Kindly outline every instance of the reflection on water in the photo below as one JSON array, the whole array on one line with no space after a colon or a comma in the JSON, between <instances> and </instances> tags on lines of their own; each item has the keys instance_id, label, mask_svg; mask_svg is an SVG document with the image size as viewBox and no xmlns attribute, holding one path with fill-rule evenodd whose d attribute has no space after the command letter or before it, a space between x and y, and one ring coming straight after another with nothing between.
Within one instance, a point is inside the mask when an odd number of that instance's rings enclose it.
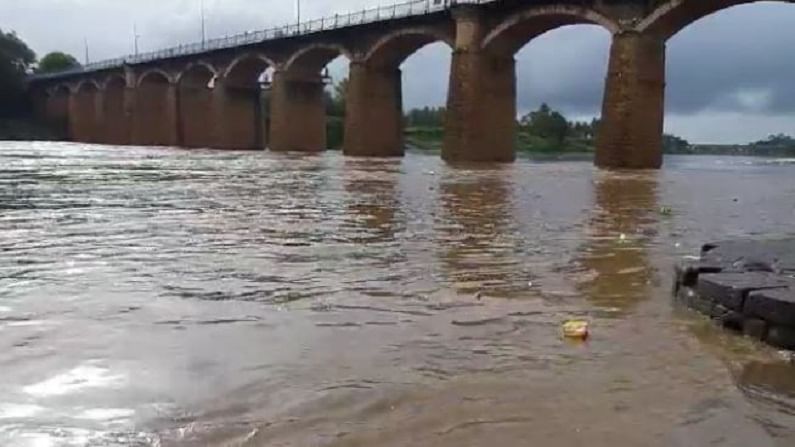
<instances>
[{"instance_id":1,"label":"reflection on water","mask_svg":"<svg viewBox=\"0 0 795 447\"><path fill-rule=\"evenodd\" d=\"M666 279L677 256L694 253L704 240L744 234L788 234L795 214L795 165L736 158L674 157L660 173L600 173L587 162L519 162L510 166L446 166L435 156L412 153L402 160L349 159L335 153L310 155L127 148L47 143L0 143L0 446L97 446L321 445L326 446L633 445L792 445L795 441L792 368L766 347L726 334L692 314L673 308ZM587 344L566 344L560 337L560 322L575 316L590 319L594 335Z\"/></svg>"},{"instance_id":2,"label":"reflection on water","mask_svg":"<svg viewBox=\"0 0 795 447\"><path fill-rule=\"evenodd\" d=\"M347 209L354 226L359 227L361 231L354 228L353 233L362 235L350 238L350 242L362 244L387 242L395 239L395 233L404 227L404 223L399 223L395 220L400 218L399 213L402 208L397 190L400 173L400 165L393 161L345 160L342 173L346 195ZM347 234L349 229L345 228L344 234Z\"/></svg>"},{"instance_id":3,"label":"reflection on water","mask_svg":"<svg viewBox=\"0 0 795 447\"><path fill-rule=\"evenodd\" d=\"M631 174L608 174L602 173L594 179L595 205L589 217L586 237L582 252L578 257L580 263L586 270L579 272L582 278L578 289L598 307L616 308L623 312L630 311L638 302L648 297L655 270L650 264L648 250L657 235L656 225L660 214L657 192L659 180L655 173Z\"/></svg>"},{"instance_id":4,"label":"reflection on water","mask_svg":"<svg viewBox=\"0 0 795 447\"><path fill-rule=\"evenodd\" d=\"M438 199L442 209L437 219L436 229L439 234L440 259L445 276L454 288L463 294L474 294L479 292L494 293L501 297L509 293L517 273L518 257L516 243L511 183L511 167L501 166L483 171L475 169L446 170L440 181Z\"/></svg>"}]
</instances>

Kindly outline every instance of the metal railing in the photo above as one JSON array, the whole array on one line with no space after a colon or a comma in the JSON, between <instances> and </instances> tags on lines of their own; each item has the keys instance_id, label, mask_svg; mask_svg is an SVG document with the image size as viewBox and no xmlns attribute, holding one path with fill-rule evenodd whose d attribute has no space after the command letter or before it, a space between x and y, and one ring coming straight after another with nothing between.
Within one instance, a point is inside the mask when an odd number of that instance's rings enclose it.
<instances>
[{"instance_id":1,"label":"metal railing","mask_svg":"<svg viewBox=\"0 0 795 447\"><path fill-rule=\"evenodd\" d=\"M271 40L276 40L371 23L425 15L440 12L462 4L484 4L500 0L411 0L406 2L372 8L345 14L341 14L268 29L243 33L154 51L96 62L65 71L30 76L34 80L44 80L109 69L129 65L140 64L158 60L199 54L242 46L258 44Z\"/></svg>"}]
</instances>

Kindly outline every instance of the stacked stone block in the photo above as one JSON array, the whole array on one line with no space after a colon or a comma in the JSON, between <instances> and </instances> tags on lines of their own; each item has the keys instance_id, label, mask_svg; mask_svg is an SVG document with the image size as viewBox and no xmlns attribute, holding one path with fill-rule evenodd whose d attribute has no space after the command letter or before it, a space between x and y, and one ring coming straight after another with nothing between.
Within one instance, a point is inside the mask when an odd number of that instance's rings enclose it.
<instances>
[{"instance_id":1,"label":"stacked stone block","mask_svg":"<svg viewBox=\"0 0 795 447\"><path fill-rule=\"evenodd\" d=\"M677 266L674 291L677 300L713 319L723 326L784 349L795 350L795 239L726 241L704 245L700 258L683 261Z\"/></svg>"}]
</instances>

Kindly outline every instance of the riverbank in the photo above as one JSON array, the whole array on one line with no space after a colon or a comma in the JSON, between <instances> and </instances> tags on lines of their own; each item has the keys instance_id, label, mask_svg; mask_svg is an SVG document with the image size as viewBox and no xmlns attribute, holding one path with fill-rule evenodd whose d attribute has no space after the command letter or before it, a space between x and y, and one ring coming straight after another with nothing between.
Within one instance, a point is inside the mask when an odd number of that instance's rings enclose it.
<instances>
[{"instance_id":1,"label":"riverbank","mask_svg":"<svg viewBox=\"0 0 795 447\"><path fill-rule=\"evenodd\" d=\"M689 155L781 157L795 157L795 146L791 147L784 144L766 144L760 143L725 145L681 143L685 141L667 135L664 140L664 153L670 155ZM572 137L567 137L561 142L531 134L524 130L520 129L516 141L516 147L519 154L525 154L531 158L547 158L557 160L573 159L579 160L591 157L595 151L595 142L594 138ZM405 129L405 140L407 145L419 150L438 151L442 149L444 134L443 126L412 126Z\"/></svg>"},{"instance_id":2,"label":"riverbank","mask_svg":"<svg viewBox=\"0 0 795 447\"><path fill-rule=\"evenodd\" d=\"M528 154L557 156L564 154L588 155L594 153L594 146L592 140L577 138L566 138L562 143L521 131L517 134L516 147L518 152ZM407 145L422 150L441 150L443 144L444 132L443 127L429 126L412 126L405 129L405 140Z\"/></svg>"},{"instance_id":3,"label":"riverbank","mask_svg":"<svg viewBox=\"0 0 795 447\"><path fill-rule=\"evenodd\" d=\"M0 140L13 141L52 141L62 139L64 136L47 126L28 119L0 119Z\"/></svg>"}]
</instances>

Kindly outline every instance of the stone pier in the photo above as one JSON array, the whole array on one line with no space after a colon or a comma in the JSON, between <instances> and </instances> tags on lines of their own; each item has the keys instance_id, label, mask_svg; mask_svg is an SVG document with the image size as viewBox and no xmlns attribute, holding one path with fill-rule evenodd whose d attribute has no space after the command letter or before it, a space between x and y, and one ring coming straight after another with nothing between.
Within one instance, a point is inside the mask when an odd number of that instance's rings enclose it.
<instances>
[{"instance_id":1,"label":"stone pier","mask_svg":"<svg viewBox=\"0 0 795 447\"><path fill-rule=\"evenodd\" d=\"M404 150L402 104L401 71L397 69L367 66L363 63L354 62L350 67L348 89L346 97L345 134L343 151L346 155L357 156L403 156Z\"/></svg>"},{"instance_id":2,"label":"stone pier","mask_svg":"<svg viewBox=\"0 0 795 447\"><path fill-rule=\"evenodd\" d=\"M324 85L320 74L299 72L295 73L282 70L277 70L274 74L272 89L271 108L270 149L274 151L292 151L315 152L326 150L326 107L324 95Z\"/></svg>"},{"instance_id":3,"label":"stone pier","mask_svg":"<svg viewBox=\"0 0 795 447\"><path fill-rule=\"evenodd\" d=\"M487 29L479 10L472 8L456 9L456 40L451 67L442 158L449 162L510 162L515 160L516 114L516 81L515 62L512 57L497 57L482 50L480 44Z\"/></svg>"},{"instance_id":4,"label":"stone pier","mask_svg":"<svg viewBox=\"0 0 795 447\"><path fill-rule=\"evenodd\" d=\"M625 32L614 35L610 53L609 67L605 87L601 123L597 140L595 165L605 168L656 169L662 166L662 154L665 84L665 43L663 39L634 32Z\"/></svg>"}]
</instances>

